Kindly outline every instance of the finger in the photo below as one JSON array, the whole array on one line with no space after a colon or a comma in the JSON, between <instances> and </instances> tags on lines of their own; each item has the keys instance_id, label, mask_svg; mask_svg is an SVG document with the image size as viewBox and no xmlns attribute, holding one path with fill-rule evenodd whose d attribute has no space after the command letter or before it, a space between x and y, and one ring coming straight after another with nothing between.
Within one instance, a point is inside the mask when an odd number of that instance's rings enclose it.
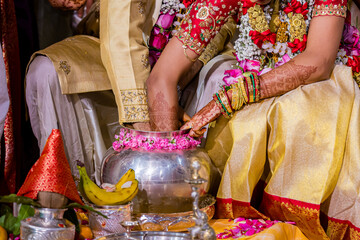
<instances>
[{"instance_id":1,"label":"finger","mask_svg":"<svg viewBox=\"0 0 360 240\"><path fill-rule=\"evenodd\" d=\"M197 130L191 129L190 133L188 134L192 137L198 138L202 137L202 135L206 132L206 128L201 128L203 129Z\"/></svg>"},{"instance_id":2,"label":"finger","mask_svg":"<svg viewBox=\"0 0 360 240\"><path fill-rule=\"evenodd\" d=\"M192 122L190 121L186 122L180 129L181 130L188 129L192 127Z\"/></svg>"},{"instance_id":3,"label":"finger","mask_svg":"<svg viewBox=\"0 0 360 240\"><path fill-rule=\"evenodd\" d=\"M191 120L191 118L185 111L182 118L183 122L187 122Z\"/></svg>"}]
</instances>

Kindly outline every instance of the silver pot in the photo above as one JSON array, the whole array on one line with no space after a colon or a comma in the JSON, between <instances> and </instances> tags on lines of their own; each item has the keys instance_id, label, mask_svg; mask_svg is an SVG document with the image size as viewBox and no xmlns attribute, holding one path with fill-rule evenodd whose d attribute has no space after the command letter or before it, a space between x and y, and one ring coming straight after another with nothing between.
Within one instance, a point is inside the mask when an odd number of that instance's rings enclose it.
<instances>
[{"instance_id":1,"label":"silver pot","mask_svg":"<svg viewBox=\"0 0 360 240\"><path fill-rule=\"evenodd\" d=\"M100 178L101 183L108 183L115 184L126 171L130 168L135 170L136 179L139 181L139 191L137 195L133 200L133 209L134 213L171 213L191 211L192 207L191 186L183 180L191 178L190 167L191 163L196 160L200 163L201 167L199 173L201 177L208 181L200 186L201 195L205 195L206 193L216 191L220 176L219 172L213 165L208 155L204 149L200 148L196 148L181 150L157 150L147 151L143 149L125 149L118 152L111 147L106 153L101 165ZM133 136L140 135L147 137L171 138L175 136L181 136L187 134L190 130L184 130L168 132L154 132L138 131L126 128Z\"/></svg>"},{"instance_id":2,"label":"silver pot","mask_svg":"<svg viewBox=\"0 0 360 240\"><path fill-rule=\"evenodd\" d=\"M39 208L35 208L35 215L21 221L20 232L20 239L33 240L61 240L66 239L70 240L75 238L75 225L63 218L63 214L68 209L61 209Z\"/></svg>"}]
</instances>

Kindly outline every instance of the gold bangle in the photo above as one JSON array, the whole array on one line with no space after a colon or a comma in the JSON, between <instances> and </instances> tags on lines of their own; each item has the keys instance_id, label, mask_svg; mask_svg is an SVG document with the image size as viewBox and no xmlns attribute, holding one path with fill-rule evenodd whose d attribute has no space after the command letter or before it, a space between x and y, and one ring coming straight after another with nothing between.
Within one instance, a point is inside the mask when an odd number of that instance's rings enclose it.
<instances>
[{"instance_id":1,"label":"gold bangle","mask_svg":"<svg viewBox=\"0 0 360 240\"><path fill-rule=\"evenodd\" d=\"M249 97L248 102L250 103L254 102L254 95L253 93L254 89L252 83L251 77L250 76L246 76L245 78L247 83L247 86L249 94L248 99Z\"/></svg>"},{"instance_id":2,"label":"gold bangle","mask_svg":"<svg viewBox=\"0 0 360 240\"><path fill-rule=\"evenodd\" d=\"M195 62L197 59L198 58L192 59L187 55L186 50L188 48L184 45L183 44L184 53L185 57L192 62Z\"/></svg>"},{"instance_id":3,"label":"gold bangle","mask_svg":"<svg viewBox=\"0 0 360 240\"><path fill-rule=\"evenodd\" d=\"M237 90L238 101L236 107L235 111L236 110L239 110L242 106L244 103L244 98L242 96L241 90L239 82L235 84L236 92Z\"/></svg>"},{"instance_id":4,"label":"gold bangle","mask_svg":"<svg viewBox=\"0 0 360 240\"><path fill-rule=\"evenodd\" d=\"M235 84L232 84L231 87L232 88L228 91L231 91L232 95L231 105L232 109L236 110L238 102L238 97L239 99L238 93L236 89L236 88Z\"/></svg>"},{"instance_id":5,"label":"gold bangle","mask_svg":"<svg viewBox=\"0 0 360 240\"><path fill-rule=\"evenodd\" d=\"M256 99L255 97L256 102L260 100L260 78L257 74L253 74L255 75L254 78L255 76L255 81L256 95Z\"/></svg>"},{"instance_id":6,"label":"gold bangle","mask_svg":"<svg viewBox=\"0 0 360 240\"><path fill-rule=\"evenodd\" d=\"M226 110L230 115L232 112L232 108L231 110L230 103L229 104L228 100L227 96L225 96L224 90L219 90L218 94L219 94L220 99L226 109Z\"/></svg>"},{"instance_id":7,"label":"gold bangle","mask_svg":"<svg viewBox=\"0 0 360 240\"><path fill-rule=\"evenodd\" d=\"M248 103L248 98L245 88L244 84L244 80L240 81L239 83L241 91L241 95L243 99L245 105L246 104Z\"/></svg>"}]
</instances>

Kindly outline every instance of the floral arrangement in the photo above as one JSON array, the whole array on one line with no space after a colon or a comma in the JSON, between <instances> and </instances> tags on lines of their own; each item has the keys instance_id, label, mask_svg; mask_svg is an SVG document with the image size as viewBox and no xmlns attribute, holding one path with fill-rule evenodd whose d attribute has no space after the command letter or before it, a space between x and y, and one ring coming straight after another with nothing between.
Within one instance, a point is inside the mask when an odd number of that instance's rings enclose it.
<instances>
[{"instance_id":1,"label":"floral arrangement","mask_svg":"<svg viewBox=\"0 0 360 240\"><path fill-rule=\"evenodd\" d=\"M250 1L251 0L245 0L242 9L243 14L240 19L240 23L237 27L241 30L239 37L236 41L234 47L236 51L234 54L238 62L235 69L225 71L225 76L223 80L226 86L230 86L232 83L236 83L238 78L243 77L248 72L254 72L259 76L287 62L305 49L307 38L306 34L312 13L311 10L314 4L314 0L307 1L303 0L290 0L281 2L280 10L276 15L275 19L272 23L272 15L274 11L268 4L264 7Z\"/></svg>"},{"instance_id":2,"label":"floral arrangement","mask_svg":"<svg viewBox=\"0 0 360 240\"><path fill-rule=\"evenodd\" d=\"M355 27L350 25L349 23L345 23L343 34L340 47L337 56L336 63L342 65L340 64L345 64L350 67L351 67L353 72L353 76L355 80L359 86L360 88L360 43L359 39L360 37L360 33L359 29Z\"/></svg>"},{"instance_id":3,"label":"floral arrangement","mask_svg":"<svg viewBox=\"0 0 360 240\"><path fill-rule=\"evenodd\" d=\"M241 29L239 37L236 41L234 47L236 51L234 54L238 62L235 69L229 70L225 72L225 76L223 80L227 86L237 82L237 79L247 72L256 72L259 76L287 62L305 49L307 40L307 33L310 21L312 17L312 11L315 1L313 0L293 0L281 1L278 12L269 6L271 5L262 6L258 5L250 0L245 0L242 9L242 14L238 28ZM354 78L360 86L360 51L359 30L346 22L341 43L336 60L336 64L345 64L352 67Z\"/></svg>"},{"instance_id":4,"label":"floral arrangement","mask_svg":"<svg viewBox=\"0 0 360 240\"><path fill-rule=\"evenodd\" d=\"M175 136L170 139L157 137L147 137L140 135L135 136L130 133L126 130L122 128L120 131L119 135L115 135L115 139L116 139L113 143L113 149L116 151L120 151L123 149L143 149L147 151L156 150L180 150L193 148L199 145L202 142L199 140L197 140L191 137L187 134L185 135Z\"/></svg>"},{"instance_id":5,"label":"floral arrangement","mask_svg":"<svg viewBox=\"0 0 360 240\"><path fill-rule=\"evenodd\" d=\"M184 13L186 9L186 5L183 4L181 0L163 0L161 5L160 14L156 23L151 32L148 45L149 49L149 62L152 68L156 62L159 58L162 51L170 39L176 32L176 27L180 25L180 20L184 17Z\"/></svg>"},{"instance_id":6,"label":"floral arrangement","mask_svg":"<svg viewBox=\"0 0 360 240\"><path fill-rule=\"evenodd\" d=\"M270 70L275 67L275 64L280 61L284 61L283 56L287 56L289 59L302 52L305 48L307 39L306 35L312 14L311 10L315 1L295 0L282 1L279 6L281 10L272 18L274 10L268 4L264 7L250 1L246 0L243 5L241 18L238 28L242 30L236 42L234 47L236 51L235 55L239 63L243 61L257 61L258 67L261 75L261 70L265 69Z\"/></svg>"},{"instance_id":7,"label":"floral arrangement","mask_svg":"<svg viewBox=\"0 0 360 240\"><path fill-rule=\"evenodd\" d=\"M241 238L245 236L250 236L254 234L258 233L268 228L281 221L274 221L259 219L254 219L236 218L233 222L238 224L234 227L230 229L226 229L225 232L224 232L217 234L217 238L220 239L226 239L231 238L235 239L237 238ZM296 224L293 222L287 222L285 223L292 224Z\"/></svg>"}]
</instances>

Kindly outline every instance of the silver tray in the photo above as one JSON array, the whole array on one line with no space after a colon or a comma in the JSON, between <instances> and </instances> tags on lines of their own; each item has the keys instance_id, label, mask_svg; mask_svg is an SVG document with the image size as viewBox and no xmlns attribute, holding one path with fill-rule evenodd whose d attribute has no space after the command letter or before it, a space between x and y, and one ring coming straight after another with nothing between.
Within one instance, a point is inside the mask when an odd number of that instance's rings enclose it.
<instances>
[{"instance_id":1,"label":"silver tray","mask_svg":"<svg viewBox=\"0 0 360 240\"><path fill-rule=\"evenodd\" d=\"M147 231L162 231L183 232L188 230L188 228L192 227L196 224L193 219L193 211L186 211L188 212L170 213L146 213L134 214L134 218L138 220L139 226L136 230ZM216 201L214 197L210 195L206 195L201 197L199 202L201 202L199 206L201 210L207 214L209 221L214 216L215 210L215 205L214 205Z\"/></svg>"},{"instance_id":2,"label":"silver tray","mask_svg":"<svg viewBox=\"0 0 360 240\"><path fill-rule=\"evenodd\" d=\"M126 233L116 234L110 235L98 238L96 239L99 240L126 240L130 239L139 240L190 240L191 238L189 234L185 233L170 232L156 231L140 231L136 232Z\"/></svg>"}]
</instances>

